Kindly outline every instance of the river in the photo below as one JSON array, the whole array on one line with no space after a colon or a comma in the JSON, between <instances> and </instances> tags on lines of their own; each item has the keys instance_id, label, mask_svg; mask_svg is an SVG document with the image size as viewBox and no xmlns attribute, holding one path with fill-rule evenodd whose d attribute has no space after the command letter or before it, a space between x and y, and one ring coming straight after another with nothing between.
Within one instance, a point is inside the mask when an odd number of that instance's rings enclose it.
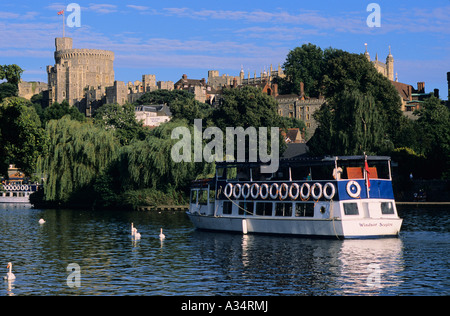
<instances>
[{"instance_id":1,"label":"river","mask_svg":"<svg viewBox=\"0 0 450 316\"><path fill-rule=\"evenodd\" d=\"M126 212L110 211L44 210L0 204L0 277L6 275L6 264L11 261L16 279L12 281L1 280L0 295L256 295L450 295L450 209L434 209L400 208L399 214L404 220L400 237L375 240L332 240L207 232L195 231L184 213ZM132 221L141 234L141 240L136 242L130 238L130 229ZM158 237L161 226L167 238L162 241ZM47 222L41 225L37 222L41 217Z\"/></svg>"}]
</instances>

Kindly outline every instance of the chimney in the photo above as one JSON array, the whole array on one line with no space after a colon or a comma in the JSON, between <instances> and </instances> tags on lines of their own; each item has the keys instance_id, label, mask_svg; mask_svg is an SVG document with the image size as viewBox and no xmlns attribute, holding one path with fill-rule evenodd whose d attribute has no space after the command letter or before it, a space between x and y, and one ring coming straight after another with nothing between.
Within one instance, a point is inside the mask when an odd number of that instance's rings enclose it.
<instances>
[{"instance_id":1,"label":"chimney","mask_svg":"<svg viewBox=\"0 0 450 316\"><path fill-rule=\"evenodd\" d=\"M425 93L425 82L418 82L417 84L418 90L417 88L418 92L419 93Z\"/></svg>"},{"instance_id":2,"label":"chimney","mask_svg":"<svg viewBox=\"0 0 450 316\"><path fill-rule=\"evenodd\" d=\"M300 94L301 100L304 100L304 94L305 96L304 91L304 83L302 82L300 82Z\"/></svg>"},{"instance_id":3,"label":"chimney","mask_svg":"<svg viewBox=\"0 0 450 316\"><path fill-rule=\"evenodd\" d=\"M435 88L434 91L434 96L437 98L439 98L439 89Z\"/></svg>"},{"instance_id":4,"label":"chimney","mask_svg":"<svg viewBox=\"0 0 450 316\"><path fill-rule=\"evenodd\" d=\"M273 89L273 97L277 97L278 95L278 84L274 84L272 85Z\"/></svg>"},{"instance_id":5,"label":"chimney","mask_svg":"<svg viewBox=\"0 0 450 316\"><path fill-rule=\"evenodd\" d=\"M182 78L183 80L187 80L187 75L185 74L183 74Z\"/></svg>"},{"instance_id":6,"label":"chimney","mask_svg":"<svg viewBox=\"0 0 450 316\"><path fill-rule=\"evenodd\" d=\"M233 88L237 88L237 78L233 78Z\"/></svg>"},{"instance_id":7,"label":"chimney","mask_svg":"<svg viewBox=\"0 0 450 316\"><path fill-rule=\"evenodd\" d=\"M407 85L407 97L409 101L412 101L412 87L411 85Z\"/></svg>"}]
</instances>

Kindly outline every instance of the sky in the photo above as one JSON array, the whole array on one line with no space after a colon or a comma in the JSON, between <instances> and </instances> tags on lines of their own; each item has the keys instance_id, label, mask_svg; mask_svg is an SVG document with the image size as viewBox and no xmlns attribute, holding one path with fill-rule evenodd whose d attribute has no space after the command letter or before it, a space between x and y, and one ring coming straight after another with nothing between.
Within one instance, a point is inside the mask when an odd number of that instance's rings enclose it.
<instances>
[{"instance_id":1,"label":"sky","mask_svg":"<svg viewBox=\"0 0 450 316\"><path fill-rule=\"evenodd\" d=\"M389 45L395 61L394 72L398 73L398 81L417 87L417 82L424 81L427 93L438 87L442 99L447 99L447 80L446 73L450 71L450 0L419 1L415 0L378 1L350 0L320 0L312 1L294 0L260 1L246 0L209 1L197 0L186 1L176 0L153 1L77 0L81 10L81 27L65 27L66 36L73 38L74 48L85 48L111 50L115 53L114 67L116 80L128 82L142 79L142 74L155 74L157 81L178 81L184 74L193 79L207 78L209 70L218 70L222 74L238 76L242 66L246 76L283 64L289 51L306 43L312 43L324 49L331 47L354 53L364 53L366 43L372 60L377 53L379 60L385 62ZM56 14L73 1L61 1L17 0L0 2L0 64L17 64L24 69L22 80L47 82L46 65L54 65L55 37L63 37L63 17ZM380 9L380 27L368 27L367 20L372 11L367 12L367 6L374 1ZM66 19L71 12L66 12Z\"/></svg>"}]
</instances>

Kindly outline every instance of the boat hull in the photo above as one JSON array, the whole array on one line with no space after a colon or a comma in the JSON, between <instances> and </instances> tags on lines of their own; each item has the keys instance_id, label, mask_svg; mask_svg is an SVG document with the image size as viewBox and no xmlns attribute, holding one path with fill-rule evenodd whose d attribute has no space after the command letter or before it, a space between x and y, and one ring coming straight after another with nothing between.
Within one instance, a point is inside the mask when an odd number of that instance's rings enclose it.
<instances>
[{"instance_id":1,"label":"boat hull","mask_svg":"<svg viewBox=\"0 0 450 316\"><path fill-rule=\"evenodd\" d=\"M199 215L188 212L188 216L196 228L204 230L224 231L244 233L269 234L318 237L345 238L371 238L394 237L398 236L402 222L401 218L383 219L355 219L351 220L331 219L293 219L254 217L237 217L225 216L219 217Z\"/></svg>"}]
</instances>

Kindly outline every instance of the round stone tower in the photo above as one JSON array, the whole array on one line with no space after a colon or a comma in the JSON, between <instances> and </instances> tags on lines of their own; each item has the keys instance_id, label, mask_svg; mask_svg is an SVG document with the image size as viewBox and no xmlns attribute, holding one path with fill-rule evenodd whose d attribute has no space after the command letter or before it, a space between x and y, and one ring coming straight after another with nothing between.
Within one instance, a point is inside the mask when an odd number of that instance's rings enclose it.
<instances>
[{"instance_id":1,"label":"round stone tower","mask_svg":"<svg viewBox=\"0 0 450 316\"><path fill-rule=\"evenodd\" d=\"M54 102L61 102L66 99L70 105L76 105L84 99L89 89L100 89L104 90L106 87L114 85L114 70L113 66L114 58L114 53L111 51L91 49L73 49L73 42L72 38L64 37L55 39L56 50L54 55L55 59L55 67L47 66L48 75L49 93L50 104Z\"/></svg>"}]
</instances>

